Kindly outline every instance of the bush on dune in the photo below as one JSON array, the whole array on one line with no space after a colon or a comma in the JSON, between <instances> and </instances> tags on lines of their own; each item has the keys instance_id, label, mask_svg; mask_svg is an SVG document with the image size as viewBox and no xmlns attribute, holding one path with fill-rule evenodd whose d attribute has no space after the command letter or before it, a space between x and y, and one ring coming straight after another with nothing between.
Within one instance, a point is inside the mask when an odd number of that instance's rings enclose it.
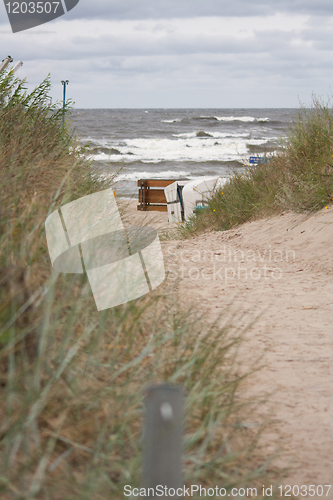
<instances>
[{"instance_id":1,"label":"bush on dune","mask_svg":"<svg viewBox=\"0 0 333 500\"><path fill-rule=\"evenodd\" d=\"M332 202L333 198L333 110L329 105L323 104L320 100L313 98L312 108L300 108L297 118L287 132L287 136L282 143L282 149L266 163L262 163L248 169L247 173L241 174L235 172L230 180L210 201L207 209L198 213L185 227L185 235L193 231L195 226L196 231L212 228L222 230L231 228L252 219L268 216L284 211L293 211L298 212L319 210Z\"/></svg>"}]
</instances>

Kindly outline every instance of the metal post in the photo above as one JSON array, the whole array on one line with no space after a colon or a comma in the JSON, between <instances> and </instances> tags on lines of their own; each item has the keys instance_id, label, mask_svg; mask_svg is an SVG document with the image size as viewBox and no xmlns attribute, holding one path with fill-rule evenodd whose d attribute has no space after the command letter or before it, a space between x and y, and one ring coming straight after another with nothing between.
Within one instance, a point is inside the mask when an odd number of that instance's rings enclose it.
<instances>
[{"instance_id":1,"label":"metal post","mask_svg":"<svg viewBox=\"0 0 333 500\"><path fill-rule=\"evenodd\" d=\"M182 387L178 387L166 385L161 385L148 388L145 400L145 405L146 413L144 434L143 487L152 489L149 493L149 497L155 497L152 493L154 490L156 495L156 487L169 488L177 489L183 487L181 470L182 468L182 445L183 423L183 407L184 391ZM158 494L158 498L165 498ZM166 492L166 499L168 495Z\"/></svg>"},{"instance_id":2,"label":"metal post","mask_svg":"<svg viewBox=\"0 0 333 500\"><path fill-rule=\"evenodd\" d=\"M69 83L69 80L62 80L61 82L63 86L63 110L62 121L62 125L64 126L65 115L65 111L66 93L66 85L70 84Z\"/></svg>"}]
</instances>

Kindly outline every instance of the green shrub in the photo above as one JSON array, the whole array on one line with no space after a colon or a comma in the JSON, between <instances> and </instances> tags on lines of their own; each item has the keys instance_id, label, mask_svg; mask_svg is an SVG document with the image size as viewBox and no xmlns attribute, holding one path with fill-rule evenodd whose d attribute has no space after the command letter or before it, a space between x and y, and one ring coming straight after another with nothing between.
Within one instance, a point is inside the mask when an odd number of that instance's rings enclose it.
<instances>
[{"instance_id":1,"label":"green shrub","mask_svg":"<svg viewBox=\"0 0 333 500\"><path fill-rule=\"evenodd\" d=\"M268 216L283 211L294 211L298 212L319 210L333 201L333 111L331 107L314 98L311 109L300 108L296 120L286 132L287 136L282 142L282 148L266 163L261 163L254 167L249 167L248 172L240 174L235 172L228 183L209 202L208 209L196 214L183 230L184 234L192 233L194 228L198 231L211 227L220 230L225 230L252 219Z\"/></svg>"}]
</instances>

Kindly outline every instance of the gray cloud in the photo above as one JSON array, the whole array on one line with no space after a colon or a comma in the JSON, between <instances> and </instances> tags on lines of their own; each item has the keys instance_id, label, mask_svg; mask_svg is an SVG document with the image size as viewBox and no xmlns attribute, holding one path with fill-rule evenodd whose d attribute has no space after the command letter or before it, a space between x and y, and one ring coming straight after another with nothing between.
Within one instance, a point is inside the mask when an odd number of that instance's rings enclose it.
<instances>
[{"instance_id":1,"label":"gray cloud","mask_svg":"<svg viewBox=\"0 0 333 500\"><path fill-rule=\"evenodd\" d=\"M207 0L203 1L187 0L102 0L91 2L81 0L78 6L68 14L69 18L75 19L82 18L115 20L120 19L151 19L174 18L189 18L205 16L267 16L279 12L312 15L326 15L333 12L333 4L331 0L225 0Z\"/></svg>"},{"instance_id":2,"label":"gray cloud","mask_svg":"<svg viewBox=\"0 0 333 500\"><path fill-rule=\"evenodd\" d=\"M253 30L253 36L249 35L242 38L238 36L222 32L185 32L169 29L170 33L157 30L154 25L149 29L138 29L134 26L130 33L125 31L121 33L79 34L70 34L66 37L59 37L55 45L53 36L44 36L43 44L41 44L38 37L27 46L22 46L21 56L28 59L33 51L34 58L47 59L61 59L66 52L66 59L108 58L107 59L128 57L179 56L193 54L219 54L223 55L234 54L251 54L280 52L294 50L291 45L294 39L298 38L302 41L311 40L315 35L315 39L319 44L318 33L311 30L302 31L296 34L291 31L283 31L278 29L264 30Z\"/></svg>"},{"instance_id":3,"label":"gray cloud","mask_svg":"<svg viewBox=\"0 0 333 500\"><path fill-rule=\"evenodd\" d=\"M53 92L54 100L61 99L61 79L70 79L68 95L74 99L79 107L174 107L209 106L216 107L297 106L297 95L307 102L313 92L320 94L328 93L331 80L330 68L333 55L333 0L279 0L271 1L249 0L207 0L203 3L192 0L99 0L93 3L80 0L79 4L68 14L59 20L45 25L43 30L34 29L17 34L4 31L0 36L0 43L3 48L3 57L8 53L24 62L21 76L27 76L30 87L40 82L50 71L55 88Z\"/></svg>"}]
</instances>

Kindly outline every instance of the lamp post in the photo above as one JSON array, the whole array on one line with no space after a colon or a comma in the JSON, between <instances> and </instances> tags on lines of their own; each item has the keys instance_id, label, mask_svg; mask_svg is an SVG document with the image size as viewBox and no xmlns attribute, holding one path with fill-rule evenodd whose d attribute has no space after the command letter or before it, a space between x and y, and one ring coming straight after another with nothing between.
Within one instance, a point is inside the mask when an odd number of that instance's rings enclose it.
<instances>
[{"instance_id":1,"label":"lamp post","mask_svg":"<svg viewBox=\"0 0 333 500\"><path fill-rule=\"evenodd\" d=\"M12 56L8 56L4 58L0 64L0 71L4 70L7 67L9 63L13 62L13 58L10 57Z\"/></svg>"},{"instance_id":2,"label":"lamp post","mask_svg":"<svg viewBox=\"0 0 333 500\"><path fill-rule=\"evenodd\" d=\"M69 80L62 80L61 82L63 86L63 111L62 124L64 127L65 111L66 93L66 85L70 84L69 83Z\"/></svg>"},{"instance_id":3,"label":"lamp post","mask_svg":"<svg viewBox=\"0 0 333 500\"><path fill-rule=\"evenodd\" d=\"M12 71L13 71L14 74L23 64L23 63L24 62L20 61L13 67Z\"/></svg>"},{"instance_id":4,"label":"lamp post","mask_svg":"<svg viewBox=\"0 0 333 500\"><path fill-rule=\"evenodd\" d=\"M10 56L5 57L0 64L0 72L7 68L8 65L13 62L13 58ZM18 61L15 65L10 71L14 74L23 64L23 62L22 61Z\"/></svg>"}]
</instances>

